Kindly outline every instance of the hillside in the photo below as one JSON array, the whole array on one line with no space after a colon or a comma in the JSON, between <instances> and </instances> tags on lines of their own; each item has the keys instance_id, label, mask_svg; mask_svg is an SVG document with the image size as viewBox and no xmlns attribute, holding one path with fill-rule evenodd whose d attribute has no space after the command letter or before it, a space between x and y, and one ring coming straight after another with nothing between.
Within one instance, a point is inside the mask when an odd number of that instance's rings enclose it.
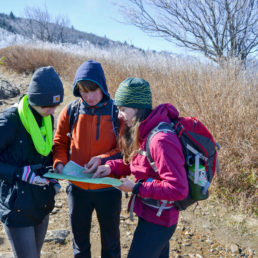
<instances>
[{"instance_id":1,"label":"hillside","mask_svg":"<svg viewBox=\"0 0 258 258\"><path fill-rule=\"evenodd\" d=\"M114 41L107 38L98 36L92 33L88 33L77 30L72 27L74 26L69 27L63 26L57 24L45 22L44 26L37 21L6 14L0 12L0 28L4 29L11 33L32 39L37 39L57 43L85 44L88 43L93 45L97 47L107 48L117 46L127 46L128 48L128 43L122 43L118 41ZM42 27L45 27L43 34L42 31ZM131 46L130 47L135 48Z\"/></svg>"}]
</instances>

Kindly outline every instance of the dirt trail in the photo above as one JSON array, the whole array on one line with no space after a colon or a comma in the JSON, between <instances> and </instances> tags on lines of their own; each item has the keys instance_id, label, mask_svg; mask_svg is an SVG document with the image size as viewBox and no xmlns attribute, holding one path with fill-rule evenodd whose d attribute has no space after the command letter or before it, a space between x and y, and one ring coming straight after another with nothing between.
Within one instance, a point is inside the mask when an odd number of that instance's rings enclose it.
<instances>
[{"instance_id":1,"label":"dirt trail","mask_svg":"<svg viewBox=\"0 0 258 258\"><path fill-rule=\"evenodd\" d=\"M258 257L258 219L250 217L244 214L238 214L237 211L223 206L220 201L210 198L209 200L201 202L194 213L190 209L181 213L180 220L176 231L170 242L170 257L206 257ZM67 198L65 191L67 181L61 181L62 187L61 191L56 198L56 206L50 216L48 235L43 247L42 257L51 258L66 258L73 257L72 250L72 238L69 225ZM125 258L129 248L137 221L136 216L134 222L129 221L129 216L126 210L128 201L123 193L123 208L121 213L120 222L122 257ZM11 73L0 71L0 80L6 80L20 89L21 94L26 92L30 77L23 75L18 75ZM91 232L92 252L92 258L100 257L100 244L99 229L95 214L94 213ZM0 258L12 257L10 246L0 224ZM61 244L58 237L54 238L48 236L54 231L66 230L70 232ZM18 97L7 99L0 99L0 111L18 101ZM65 96L64 104L71 100L71 91L69 87L65 87ZM62 107L62 106L57 109L57 115Z\"/></svg>"},{"instance_id":2,"label":"dirt trail","mask_svg":"<svg viewBox=\"0 0 258 258\"><path fill-rule=\"evenodd\" d=\"M182 212L176 232L170 242L170 257L200 257L258 257L257 239L258 225L257 220L235 214L233 211L229 213L219 207L214 199L202 202L193 214L192 211ZM62 189L56 198L56 205L50 217L48 232L43 248L42 253L42 258L66 258L73 257L72 248L72 238L69 225L67 199L65 189L67 182L62 180ZM128 201L123 193L123 206L120 219L122 257L125 258L128 252L133 235L134 230L137 222L137 217L132 223L129 219L129 216L126 210ZM100 234L98 224L94 213L93 217L91 233L92 251L92 257L96 258L100 257ZM2 229L0 232L0 257L11 257L11 249ZM62 245L57 237L51 240L49 234L54 230L65 230L70 232Z\"/></svg>"}]
</instances>

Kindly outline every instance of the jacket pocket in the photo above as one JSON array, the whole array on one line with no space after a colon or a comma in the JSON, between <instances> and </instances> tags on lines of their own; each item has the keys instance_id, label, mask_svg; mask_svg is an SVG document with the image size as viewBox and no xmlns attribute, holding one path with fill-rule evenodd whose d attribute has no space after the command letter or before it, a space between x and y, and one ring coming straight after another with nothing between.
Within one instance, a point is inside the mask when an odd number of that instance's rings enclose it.
<instances>
[{"instance_id":1,"label":"jacket pocket","mask_svg":"<svg viewBox=\"0 0 258 258\"><path fill-rule=\"evenodd\" d=\"M44 215L44 216L48 214L52 211L54 207L55 201L54 196L55 198L55 190L53 184L49 184L49 185L41 187L37 187L37 188L33 190L37 193L35 197L36 205L39 210L40 213Z\"/></svg>"},{"instance_id":2,"label":"jacket pocket","mask_svg":"<svg viewBox=\"0 0 258 258\"><path fill-rule=\"evenodd\" d=\"M32 223L37 223L41 221L44 217L51 212L54 207L54 199L55 191L52 186L50 189L48 186L41 187L28 184L24 183L19 189L16 202L14 207L16 214L22 216L26 220L30 221Z\"/></svg>"}]
</instances>

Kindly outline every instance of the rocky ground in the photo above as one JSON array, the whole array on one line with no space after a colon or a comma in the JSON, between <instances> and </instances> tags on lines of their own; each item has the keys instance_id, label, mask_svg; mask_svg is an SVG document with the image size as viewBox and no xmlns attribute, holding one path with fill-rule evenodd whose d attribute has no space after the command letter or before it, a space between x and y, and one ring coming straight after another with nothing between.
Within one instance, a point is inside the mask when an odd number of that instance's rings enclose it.
<instances>
[{"instance_id":1,"label":"rocky ground","mask_svg":"<svg viewBox=\"0 0 258 258\"><path fill-rule=\"evenodd\" d=\"M200 257L258 257L258 220L229 207L222 205L219 200L213 199L212 196L209 200L201 202L194 212L192 207L188 210L181 213L180 220L176 231L170 242L170 257ZM50 216L49 226L42 252L42 257L47 258L66 258L73 257L72 250L71 232L69 225L67 200L65 190L67 182L61 181L62 187L61 191L56 197L56 205ZM26 92L30 77L27 75L20 75L0 70L0 111L16 102L21 94ZM129 219L129 216L126 210L128 200L123 193L123 207L120 218L122 258L126 257L133 235L134 230L137 222L137 217L132 223ZM100 257L100 242L99 229L95 214L94 213L91 232L92 250L92 258ZM10 246L1 225L0 226L0 258L8 257L12 257ZM64 102L66 103L71 100L71 90L66 82L64 82L66 96ZM57 110L58 113L62 107Z\"/></svg>"}]
</instances>

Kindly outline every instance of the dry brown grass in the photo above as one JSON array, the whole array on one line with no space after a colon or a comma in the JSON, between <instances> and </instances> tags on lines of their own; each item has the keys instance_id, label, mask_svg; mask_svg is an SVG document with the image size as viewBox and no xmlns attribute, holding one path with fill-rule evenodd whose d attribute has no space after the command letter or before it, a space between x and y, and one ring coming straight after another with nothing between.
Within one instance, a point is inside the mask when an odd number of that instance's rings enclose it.
<instances>
[{"instance_id":1,"label":"dry brown grass","mask_svg":"<svg viewBox=\"0 0 258 258\"><path fill-rule=\"evenodd\" d=\"M31 73L40 66L52 65L64 80L72 82L76 69L85 60L94 59L102 63L112 97L119 83L129 76L141 77L149 81L152 87L154 105L166 102L174 104L180 112L181 116L197 116L208 128L222 147L220 152L221 178L217 178L212 189L220 197L239 207L257 214L257 184L258 150L257 146L258 140L258 111L258 92L257 75L248 75L236 65L230 65L220 68L210 65L205 65L196 63L192 64L187 63L183 64L176 63L160 68L158 63L151 66L138 65L137 60L134 65L126 64L126 58L124 63L111 61L91 55L79 56L53 50L48 50L18 46L13 46L0 50L0 57L5 56L4 64L5 68L21 72Z\"/></svg>"}]
</instances>

